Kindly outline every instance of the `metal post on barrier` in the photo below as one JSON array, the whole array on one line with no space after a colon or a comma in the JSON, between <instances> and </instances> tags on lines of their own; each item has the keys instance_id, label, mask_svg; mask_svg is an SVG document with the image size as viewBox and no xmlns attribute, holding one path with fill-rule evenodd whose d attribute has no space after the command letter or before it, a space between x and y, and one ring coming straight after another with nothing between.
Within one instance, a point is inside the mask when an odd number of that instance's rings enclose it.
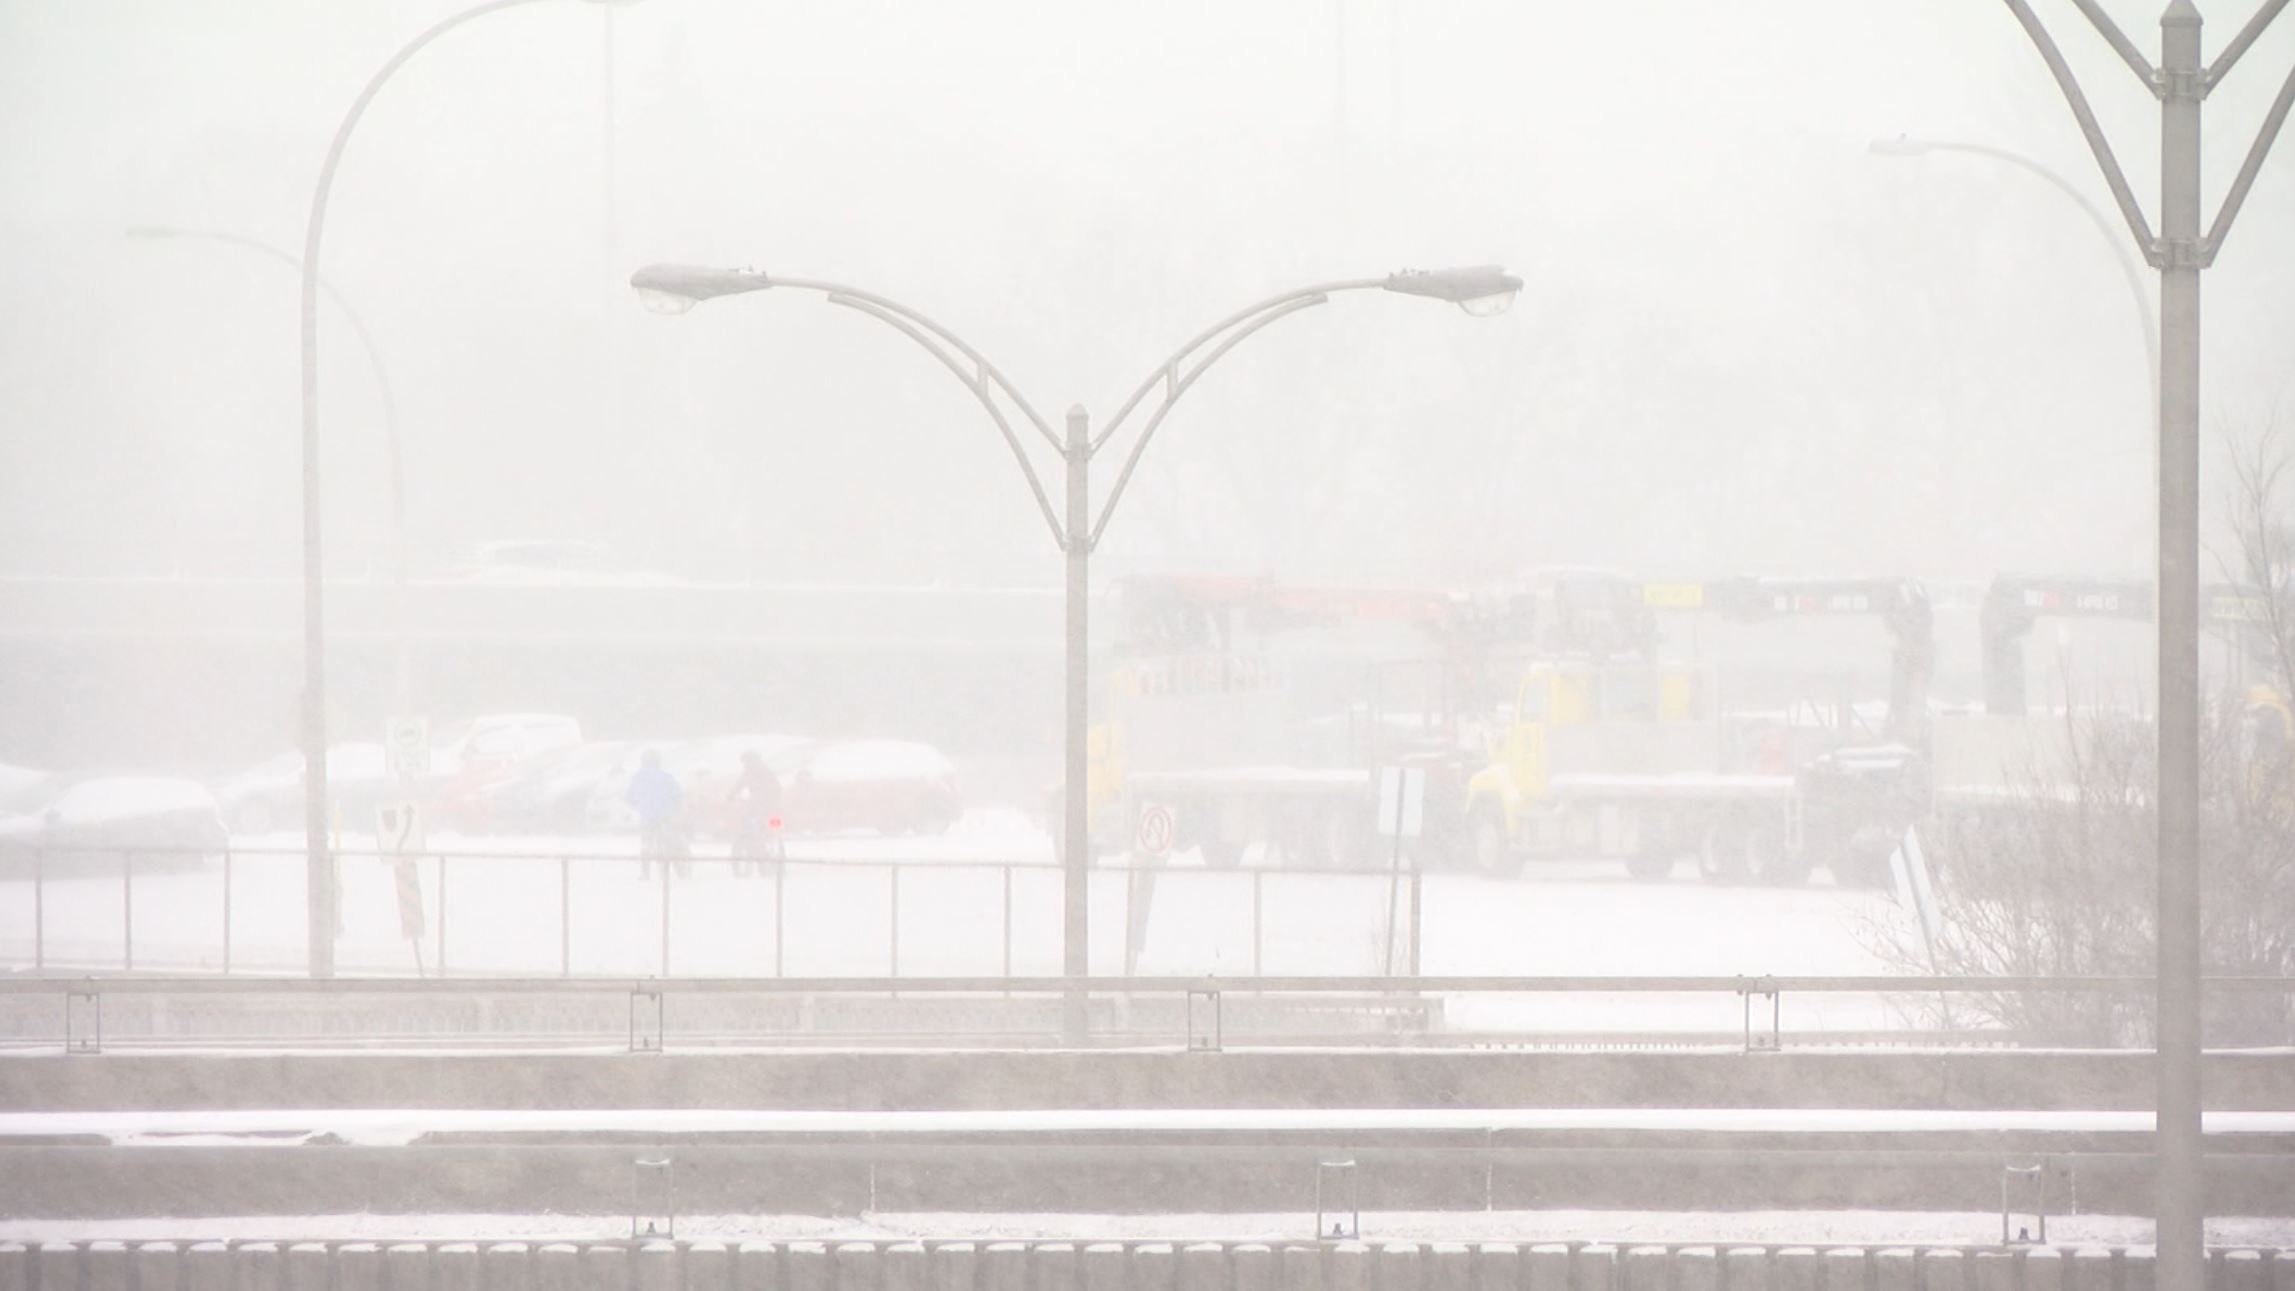
<instances>
[{"instance_id":1,"label":"metal post on barrier","mask_svg":"<svg viewBox=\"0 0 2295 1291\"><path fill-rule=\"evenodd\" d=\"M448 975L448 858L442 854L437 857L438 917L438 932L436 956L437 977L443 978Z\"/></svg>"},{"instance_id":2,"label":"metal post on barrier","mask_svg":"<svg viewBox=\"0 0 2295 1291\"><path fill-rule=\"evenodd\" d=\"M134 852L123 849L122 856L123 970L132 973L134 969L133 940L133 902Z\"/></svg>"},{"instance_id":3,"label":"metal post on barrier","mask_svg":"<svg viewBox=\"0 0 2295 1291\"><path fill-rule=\"evenodd\" d=\"M1744 1042L1744 1052L1775 1052L1781 1050L1781 994L1774 980L1767 977L1741 979L1739 989L1743 1003ZM1755 1036L1752 1023L1753 1001L1756 996L1766 996L1772 1004L1771 1028L1766 1036Z\"/></svg>"},{"instance_id":4,"label":"metal post on barrier","mask_svg":"<svg viewBox=\"0 0 2295 1291\"><path fill-rule=\"evenodd\" d=\"M660 962L659 975L665 978L670 976L670 941L672 878L670 863L665 857L661 863L660 930Z\"/></svg>"},{"instance_id":5,"label":"metal post on barrier","mask_svg":"<svg viewBox=\"0 0 2295 1291\"><path fill-rule=\"evenodd\" d=\"M660 1053L665 1049L666 1029L666 1012L663 992L658 985L650 988L642 986L632 989L629 999L629 1051L635 1053ZM642 1034L639 1027L640 999L650 999L652 1003L652 1029Z\"/></svg>"},{"instance_id":6,"label":"metal post on barrier","mask_svg":"<svg viewBox=\"0 0 2295 1291\"><path fill-rule=\"evenodd\" d=\"M774 869L774 928L773 951L773 976L779 978L785 976L785 958L784 951L786 923L784 915L788 861L784 858Z\"/></svg>"},{"instance_id":7,"label":"metal post on barrier","mask_svg":"<svg viewBox=\"0 0 2295 1291\"><path fill-rule=\"evenodd\" d=\"M2037 1159L2027 1165L2004 1161L2001 1185L2001 1245L2047 1244L2047 1200L2044 1159ZM2013 1208L2012 1188L2017 1181L2028 1181L2030 1185L2029 1209L2019 1211ZM2011 1214L2029 1214L2035 1222L2032 1227L2021 1227L2011 1234Z\"/></svg>"},{"instance_id":8,"label":"metal post on barrier","mask_svg":"<svg viewBox=\"0 0 2295 1291\"><path fill-rule=\"evenodd\" d=\"M1346 1156L1319 1157L1316 1165L1315 1196L1316 1205L1315 1236L1317 1240L1358 1240L1360 1236L1360 1212L1359 1179L1356 1159ZM1334 1183L1344 1179L1347 1195L1343 1210L1336 1198L1336 1188L1331 1189L1330 1204L1326 1211L1326 1179ZM1332 1221L1328 1230L1323 1227L1327 1212ZM1340 1213L1347 1215L1347 1222L1343 1227L1339 1220Z\"/></svg>"},{"instance_id":9,"label":"metal post on barrier","mask_svg":"<svg viewBox=\"0 0 2295 1291\"><path fill-rule=\"evenodd\" d=\"M1251 913L1252 932L1251 955L1252 972L1254 976L1263 975L1262 936L1263 886L1264 870L1254 869L1251 873L1252 884Z\"/></svg>"},{"instance_id":10,"label":"metal post on barrier","mask_svg":"<svg viewBox=\"0 0 2295 1291\"><path fill-rule=\"evenodd\" d=\"M651 1159L642 1158L633 1161L631 1236L633 1240L645 1237L675 1238L675 1205L674 1158L663 1157Z\"/></svg>"},{"instance_id":11,"label":"metal post on barrier","mask_svg":"<svg viewBox=\"0 0 2295 1291\"><path fill-rule=\"evenodd\" d=\"M1408 958L1408 974L1414 978L1421 976L1422 962L1421 956L1423 921L1423 872L1414 864L1410 880L1410 900Z\"/></svg>"},{"instance_id":12,"label":"metal post on barrier","mask_svg":"<svg viewBox=\"0 0 2295 1291\"><path fill-rule=\"evenodd\" d=\"M228 977L232 968L232 903L234 859L232 847L227 841L222 854L222 973Z\"/></svg>"},{"instance_id":13,"label":"metal post on barrier","mask_svg":"<svg viewBox=\"0 0 2295 1291\"><path fill-rule=\"evenodd\" d=\"M559 860L561 929L561 957L560 977L571 977L571 941L570 858L562 855Z\"/></svg>"},{"instance_id":14,"label":"metal post on barrier","mask_svg":"<svg viewBox=\"0 0 2295 1291\"><path fill-rule=\"evenodd\" d=\"M1001 934L1002 956L1002 975L1008 979L1012 974L1012 927L1013 867L1009 862L1001 866L1002 876L1002 913Z\"/></svg>"},{"instance_id":15,"label":"metal post on barrier","mask_svg":"<svg viewBox=\"0 0 2295 1291\"><path fill-rule=\"evenodd\" d=\"M1223 1027L1222 992L1215 984L1188 988L1186 1014L1186 1033L1187 1047L1190 1052L1219 1052L1223 1050ZM1196 1001L1200 998L1207 1001L1210 1025L1208 1031L1200 1040L1196 1028Z\"/></svg>"},{"instance_id":16,"label":"metal post on barrier","mask_svg":"<svg viewBox=\"0 0 2295 1291\"><path fill-rule=\"evenodd\" d=\"M68 991L65 1003L65 1047L68 1054L100 1054L102 1046L101 994L90 989ZM79 1001L86 1001L93 1035L83 1037L74 1026Z\"/></svg>"}]
</instances>

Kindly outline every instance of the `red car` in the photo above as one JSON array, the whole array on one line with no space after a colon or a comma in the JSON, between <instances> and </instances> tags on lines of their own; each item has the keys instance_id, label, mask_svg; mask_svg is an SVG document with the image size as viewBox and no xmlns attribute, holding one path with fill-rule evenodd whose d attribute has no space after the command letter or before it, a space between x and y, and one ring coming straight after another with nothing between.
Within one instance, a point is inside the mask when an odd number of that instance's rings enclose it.
<instances>
[{"instance_id":1,"label":"red car","mask_svg":"<svg viewBox=\"0 0 2295 1291\"><path fill-rule=\"evenodd\" d=\"M880 833L940 833L948 829L963 813L953 765L939 751L921 743L872 739L829 742L813 746L790 774L783 775L785 827L792 833L823 833L869 828Z\"/></svg>"}]
</instances>

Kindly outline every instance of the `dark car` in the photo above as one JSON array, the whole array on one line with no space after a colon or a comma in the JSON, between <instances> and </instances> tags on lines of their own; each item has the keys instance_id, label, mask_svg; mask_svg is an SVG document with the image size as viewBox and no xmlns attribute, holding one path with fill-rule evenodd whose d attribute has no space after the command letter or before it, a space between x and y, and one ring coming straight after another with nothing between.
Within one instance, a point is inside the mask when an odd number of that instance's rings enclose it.
<instances>
[{"instance_id":1,"label":"dark car","mask_svg":"<svg viewBox=\"0 0 2295 1291\"><path fill-rule=\"evenodd\" d=\"M302 830L306 809L303 758L299 752L283 753L216 784L213 795L230 829L236 834L262 834L282 830ZM374 743L344 743L331 748L327 759L329 800L336 820L356 829L369 828L379 807L406 795L387 768L384 747Z\"/></svg>"}]
</instances>

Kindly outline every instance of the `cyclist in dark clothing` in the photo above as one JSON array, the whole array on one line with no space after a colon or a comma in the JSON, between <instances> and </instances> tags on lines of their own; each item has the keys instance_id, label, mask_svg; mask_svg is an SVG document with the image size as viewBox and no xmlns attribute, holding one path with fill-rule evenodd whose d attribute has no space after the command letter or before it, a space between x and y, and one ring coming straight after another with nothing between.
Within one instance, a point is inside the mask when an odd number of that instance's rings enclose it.
<instances>
[{"instance_id":1,"label":"cyclist in dark clothing","mask_svg":"<svg viewBox=\"0 0 2295 1291\"><path fill-rule=\"evenodd\" d=\"M740 777L730 794L734 817L732 833L733 868L736 875L747 873L749 866L782 859L780 825L783 792L780 780L756 750L742 753Z\"/></svg>"}]
</instances>

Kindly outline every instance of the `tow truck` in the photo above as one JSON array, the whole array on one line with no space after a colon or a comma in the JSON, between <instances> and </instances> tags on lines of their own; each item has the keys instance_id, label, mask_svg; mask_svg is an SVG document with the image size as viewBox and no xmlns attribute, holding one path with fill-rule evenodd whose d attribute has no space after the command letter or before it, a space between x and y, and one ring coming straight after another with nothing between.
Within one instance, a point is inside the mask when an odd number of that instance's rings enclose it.
<instances>
[{"instance_id":1,"label":"tow truck","mask_svg":"<svg viewBox=\"0 0 2295 1291\"><path fill-rule=\"evenodd\" d=\"M1141 808L1151 803L1172 813L1174 850L1197 849L1207 865L1233 867L1251 846L1286 864L1368 868L1387 859L1377 846L1374 777L1379 765L1410 764L1435 770L1429 800L1440 801L1443 770L1458 767L1454 716L1441 701L1445 686L1429 676L1473 656L1458 647L1463 637L1497 629L1497 610L1450 594L1423 590L1291 585L1250 577L1169 576L1129 578L1116 588L1117 637L1104 720L1095 733L1093 775L1096 834L1127 837Z\"/></svg>"},{"instance_id":2,"label":"tow truck","mask_svg":"<svg viewBox=\"0 0 2295 1291\"><path fill-rule=\"evenodd\" d=\"M1938 723L1934 760L1939 825L1952 828L1986 827L2027 800L2060 801L2073 794L2074 697L2068 686L2062 705L2034 712L2025 665L2025 640L2036 626L2047 620L2106 620L2148 625L2156 621L2156 598L2150 581L2106 575L2001 574L1988 586L1980 606L1983 714ZM2200 589L2200 617L2225 648L2219 693L2241 709L2244 758L2251 767L2278 763L2281 751L2295 746L2295 712L2272 679L2281 669L2264 625L2268 617L2255 589L2216 583Z\"/></svg>"},{"instance_id":3,"label":"tow truck","mask_svg":"<svg viewBox=\"0 0 2295 1291\"><path fill-rule=\"evenodd\" d=\"M1749 719L1721 712L1710 666L1656 661L1647 647L1535 659L1525 668L1487 766L1469 781L1465 806L1475 865L1489 874L1513 873L1530 856L1617 856L1637 879L1664 878L1683 854L1694 855L1701 875L1718 882L1802 883L1821 859L1845 882L1871 884L1886 877L1888 850L1925 808L1928 685L1934 658L1932 613L1920 583L1899 578L1739 578L1710 583L1635 584L1619 579L1598 590L1613 602L1635 597L1644 611L1708 614L1742 622L1810 615L1876 615L1894 638L1888 708L1878 732L1857 731L1854 703L1842 702L1822 752L1802 759L1788 739L1766 739L1752 757L1740 750ZM1770 723L1764 736L1789 737L1798 722Z\"/></svg>"}]
</instances>

